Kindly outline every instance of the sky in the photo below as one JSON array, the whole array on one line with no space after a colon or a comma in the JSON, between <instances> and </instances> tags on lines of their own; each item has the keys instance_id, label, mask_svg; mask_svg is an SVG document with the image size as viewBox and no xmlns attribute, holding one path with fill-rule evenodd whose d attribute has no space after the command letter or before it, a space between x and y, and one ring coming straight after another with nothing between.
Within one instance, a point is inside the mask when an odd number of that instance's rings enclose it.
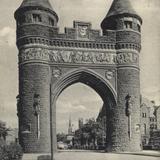
<instances>
[{"instance_id":1,"label":"sky","mask_svg":"<svg viewBox=\"0 0 160 160\"><path fill-rule=\"evenodd\" d=\"M1 0L0 11L0 80L0 119L7 122L8 126L17 127L16 106L16 97L18 94L18 51L15 44L16 40L16 26L14 18L14 12L21 4L22 0ZM159 54L160 47L159 42L160 44L160 0L135 0L131 2L135 9L143 19L142 34L142 50L140 56L141 78L141 94L150 100L154 100L158 106L160 103L160 52ZM71 115L75 128L77 125L77 113L80 113L79 116L88 117L96 116L101 107L103 103L98 95L90 88L81 84L76 84L72 86L63 91L57 102L57 115L59 124L57 125L66 130L66 126L68 122L69 115ZM100 29L100 24L103 19L107 13L111 4L113 0L50 0L53 7L59 17L59 21L58 26L60 27L60 31L64 33L64 26L72 27L74 20L86 21L92 23L92 28L96 29ZM66 109L66 113L64 113L65 107Z\"/></svg>"}]
</instances>

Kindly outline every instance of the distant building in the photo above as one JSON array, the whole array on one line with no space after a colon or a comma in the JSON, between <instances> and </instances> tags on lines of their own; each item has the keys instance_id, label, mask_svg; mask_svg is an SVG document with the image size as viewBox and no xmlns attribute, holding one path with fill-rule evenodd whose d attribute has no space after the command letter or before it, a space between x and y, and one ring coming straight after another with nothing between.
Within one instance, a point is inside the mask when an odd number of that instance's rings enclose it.
<instances>
[{"instance_id":1,"label":"distant building","mask_svg":"<svg viewBox=\"0 0 160 160\"><path fill-rule=\"evenodd\" d=\"M154 119L152 119L151 128L150 138L149 145L150 147L151 145L152 149L158 149L159 151L160 147L160 106L156 106L154 103Z\"/></svg>"},{"instance_id":2,"label":"distant building","mask_svg":"<svg viewBox=\"0 0 160 160\"><path fill-rule=\"evenodd\" d=\"M149 140L149 146L153 148L152 149L160 150L160 130L155 130L157 131L151 132L150 142Z\"/></svg>"},{"instance_id":3,"label":"distant building","mask_svg":"<svg viewBox=\"0 0 160 160\"><path fill-rule=\"evenodd\" d=\"M156 129L159 130L160 130L160 106L154 106L155 110L154 109L154 114L156 118L156 122L157 124Z\"/></svg>"},{"instance_id":4,"label":"distant building","mask_svg":"<svg viewBox=\"0 0 160 160\"><path fill-rule=\"evenodd\" d=\"M153 114L151 114L151 109L153 106L151 102L149 100L148 102L144 100L144 101L142 100L141 104L140 108L141 106L141 130L142 144L143 146L148 145L150 137L150 129L151 129L150 125L151 121L149 120L153 120L155 119Z\"/></svg>"},{"instance_id":5,"label":"distant building","mask_svg":"<svg viewBox=\"0 0 160 160\"><path fill-rule=\"evenodd\" d=\"M83 127L83 118L79 118L79 122L78 123L79 129Z\"/></svg>"},{"instance_id":6,"label":"distant building","mask_svg":"<svg viewBox=\"0 0 160 160\"><path fill-rule=\"evenodd\" d=\"M155 103L152 101L147 100L149 99L143 98L141 96L141 107L140 105L141 116L140 121L141 119L141 131L142 145L144 146L153 145L158 146L159 143L159 149L160 147L160 137L159 139L160 133L160 106L155 106ZM108 136L106 134L107 123L106 108L104 105L101 109L97 118L97 122L99 122L101 127L101 132L102 132L104 137Z\"/></svg>"}]
</instances>

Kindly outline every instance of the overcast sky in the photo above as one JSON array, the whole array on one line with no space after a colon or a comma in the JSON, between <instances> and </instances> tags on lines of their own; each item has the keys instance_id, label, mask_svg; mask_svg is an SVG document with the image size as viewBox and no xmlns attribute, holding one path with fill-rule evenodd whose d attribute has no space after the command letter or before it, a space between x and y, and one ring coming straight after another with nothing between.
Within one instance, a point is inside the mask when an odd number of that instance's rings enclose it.
<instances>
[{"instance_id":1,"label":"overcast sky","mask_svg":"<svg viewBox=\"0 0 160 160\"><path fill-rule=\"evenodd\" d=\"M18 63L17 59L18 52L16 48L15 41L15 32L16 30L14 17L13 12L18 8L22 1L23 0L1 0L0 11L0 56L1 54L0 63L0 119L6 121L7 121L8 125L15 127L17 126L16 110L16 97L18 93ZM143 19L142 36L142 49L140 57L141 59L141 92L143 96L151 100L155 100L156 104L160 104L160 70L159 72L160 64L160 44L160 0L133 0L132 3L137 12L140 14ZM66 129L66 124L69 125L67 120L70 114L73 120L74 126L76 126L77 116L77 112L79 117L81 116L88 117L96 116L102 104L101 98L90 88L79 84L71 86L67 89L61 94L57 103L57 117L59 117L59 128ZM113 0L50 0L54 9L59 17L59 24L60 30L62 33L65 26L72 27L73 20L88 21L92 23L93 28L100 29L100 24L107 12Z\"/></svg>"}]
</instances>

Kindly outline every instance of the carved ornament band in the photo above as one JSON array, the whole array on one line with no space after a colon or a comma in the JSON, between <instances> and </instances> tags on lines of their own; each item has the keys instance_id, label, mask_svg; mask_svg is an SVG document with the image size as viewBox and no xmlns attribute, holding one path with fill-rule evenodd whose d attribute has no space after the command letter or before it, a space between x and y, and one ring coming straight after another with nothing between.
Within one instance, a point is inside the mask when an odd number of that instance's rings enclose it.
<instances>
[{"instance_id":1,"label":"carved ornament band","mask_svg":"<svg viewBox=\"0 0 160 160\"><path fill-rule=\"evenodd\" d=\"M108 65L125 64L133 64L138 65L139 61L139 58L137 54L135 53L129 52L131 53L124 53L124 52L117 54L113 52L103 52L89 51L85 51L65 50L53 50L38 48L26 48L28 49L23 49L20 51L19 58L19 62L22 63L28 62L33 60L40 61L45 61L51 63L57 63L76 64L100 64L104 65L104 64Z\"/></svg>"}]
</instances>

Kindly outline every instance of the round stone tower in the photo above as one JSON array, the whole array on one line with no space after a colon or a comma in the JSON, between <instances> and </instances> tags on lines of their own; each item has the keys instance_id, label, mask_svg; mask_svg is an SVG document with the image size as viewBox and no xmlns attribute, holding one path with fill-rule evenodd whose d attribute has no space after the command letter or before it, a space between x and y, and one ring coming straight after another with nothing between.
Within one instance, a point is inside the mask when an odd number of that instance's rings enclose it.
<instances>
[{"instance_id":1,"label":"round stone tower","mask_svg":"<svg viewBox=\"0 0 160 160\"><path fill-rule=\"evenodd\" d=\"M107 150L112 152L133 151L141 151L141 145L140 122L140 80L139 59L139 55L141 48L141 29L142 19L133 9L129 0L114 0L110 9L107 15L101 24L102 29L103 31L103 35L107 35L107 30L114 30L116 33L116 47L117 57L114 59L117 63L117 107L110 110L112 117L108 117L109 126L108 131L109 133Z\"/></svg>"},{"instance_id":2,"label":"round stone tower","mask_svg":"<svg viewBox=\"0 0 160 160\"><path fill-rule=\"evenodd\" d=\"M17 24L17 46L19 50L19 103L18 107L19 125L19 141L23 148L25 153L32 153L36 152L43 153L50 152L50 140L50 78L51 76L49 64L45 61L49 58L47 52L47 48L46 48L48 40L51 34L53 36L57 33L58 27L57 29L58 16L53 10L48 0L23 0L21 6L17 9L15 13L15 17Z\"/></svg>"}]
</instances>

